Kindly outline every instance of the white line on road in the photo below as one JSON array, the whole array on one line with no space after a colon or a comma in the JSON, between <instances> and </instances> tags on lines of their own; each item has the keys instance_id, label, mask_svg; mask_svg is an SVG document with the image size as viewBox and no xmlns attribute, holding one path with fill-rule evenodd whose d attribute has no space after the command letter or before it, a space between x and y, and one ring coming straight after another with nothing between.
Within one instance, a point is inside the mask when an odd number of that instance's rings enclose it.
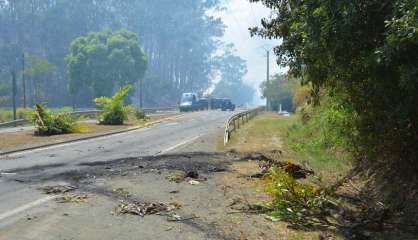
<instances>
[{"instance_id":1,"label":"white line on road","mask_svg":"<svg viewBox=\"0 0 418 240\"><path fill-rule=\"evenodd\" d=\"M23 205L12 210L4 213L0 214L0 221L1 221L12 216L20 213L24 211L29 209L47 202L53 199L57 198L57 196L48 196L43 198L42 198L27 204Z\"/></svg>"},{"instance_id":2,"label":"white line on road","mask_svg":"<svg viewBox=\"0 0 418 240\"><path fill-rule=\"evenodd\" d=\"M194 141L200 137L200 135L199 135L197 136L196 136L192 138L179 143L166 149L161 151L162 152L160 152L155 155L161 155L165 153L169 152L184 145L185 145Z\"/></svg>"}]
</instances>

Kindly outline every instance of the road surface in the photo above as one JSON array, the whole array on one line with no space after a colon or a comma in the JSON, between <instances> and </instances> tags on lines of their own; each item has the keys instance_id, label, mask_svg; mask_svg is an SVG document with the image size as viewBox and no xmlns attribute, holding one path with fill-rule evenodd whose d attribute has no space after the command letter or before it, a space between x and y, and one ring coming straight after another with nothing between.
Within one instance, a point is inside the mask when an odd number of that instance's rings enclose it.
<instances>
[{"instance_id":1,"label":"road surface","mask_svg":"<svg viewBox=\"0 0 418 240\"><path fill-rule=\"evenodd\" d=\"M217 111L210 111L206 112L198 112L184 115L174 120L165 121L150 128L141 129L130 132L79 142L66 144L40 149L17 153L6 156L0 157L0 239L2 240L2 231L12 228L16 221L20 220L30 212L36 212L37 208L41 209L43 205L52 200L54 196L46 196L38 190L38 186L47 184L54 185L53 177L69 171L80 171L87 166L82 164L92 165L96 162L105 162L117 159L147 156L155 156L165 154L192 146L194 142L199 141L214 133L221 134L226 120L234 113ZM27 239L37 239L28 237Z\"/></svg>"}]
</instances>

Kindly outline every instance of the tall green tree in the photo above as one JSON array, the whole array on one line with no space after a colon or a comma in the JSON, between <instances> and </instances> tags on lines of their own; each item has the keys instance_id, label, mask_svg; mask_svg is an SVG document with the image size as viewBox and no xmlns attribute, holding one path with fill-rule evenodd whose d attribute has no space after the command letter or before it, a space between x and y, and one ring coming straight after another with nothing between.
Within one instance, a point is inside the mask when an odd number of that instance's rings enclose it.
<instances>
[{"instance_id":1,"label":"tall green tree","mask_svg":"<svg viewBox=\"0 0 418 240\"><path fill-rule=\"evenodd\" d=\"M144 76L147 66L147 58L140 46L137 36L133 33L126 30L121 30L114 32L110 31L91 33L84 37L80 37L71 42L70 53L66 58L70 82L69 86L71 94L76 94L84 87L92 87L95 97L104 96L110 96L115 88L130 84L134 84Z\"/></svg>"},{"instance_id":2,"label":"tall green tree","mask_svg":"<svg viewBox=\"0 0 418 240\"><path fill-rule=\"evenodd\" d=\"M353 135L352 144L360 164L366 168L380 171L379 176L395 176L397 180L410 183L416 181L418 150L418 81L418 4L416 0L363 0L341 1L318 0L306 1L280 0L249 0L253 2L261 2L274 12L269 19L262 19L262 27L252 29L252 33L268 38L279 38L284 41L275 50L281 64L290 67L290 71L295 75L304 77L304 81L312 83L316 97L321 89L326 89L330 95L339 99L343 106L354 109L356 114L355 124L357 133Z\"/></svg>"}]
</instances>

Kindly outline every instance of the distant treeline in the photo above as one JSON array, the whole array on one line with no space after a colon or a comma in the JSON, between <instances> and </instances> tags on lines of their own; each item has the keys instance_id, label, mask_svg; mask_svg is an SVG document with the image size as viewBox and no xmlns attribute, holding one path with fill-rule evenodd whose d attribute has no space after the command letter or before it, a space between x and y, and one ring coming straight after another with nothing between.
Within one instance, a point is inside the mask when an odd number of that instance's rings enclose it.
<instances>
[{"instance_id":1,"label":"distant treeline","mask_svg":"<svg viewBox=\"0 0 418 240\"><path fill-rule=\"evenodd\" d=\"M210 16L208 12L221 10L221 0L185 0L177 1L155 0L106 0L100 1L84 0L0 0L0 106L9 106L11 93L10 72L15 70L18 80L18 102L22 106L23 78L26 79L27 98L28 106L37 102L48 102L48 106L61 106L66 105L89 106L94 96L93 89L84 86L75 94L71 95L68 85L67 63L64 59L68 55L71 42L78 37L85 36L89 33L125 29L138 35L139 40L148 60L147 69L144 79L144 103L149 106L168 105L176 103L179 95L185 91L203 92L212 86L211 80L218 76L225 82L236 82L223 85L230 86L242 85L242 74L235 79L225 79L230 75L226 71L246 73L246 63L241 59L237 60L234 51L230 51L230 47L218 39L223 36L225 26L221 19ZM234 99L240 104L251 101L254 90L250 89ZM229 59L233 60L228 70L220 66ZM24 64L26 69L24 78L22 72Z\"/></svg>"}]
</instances>

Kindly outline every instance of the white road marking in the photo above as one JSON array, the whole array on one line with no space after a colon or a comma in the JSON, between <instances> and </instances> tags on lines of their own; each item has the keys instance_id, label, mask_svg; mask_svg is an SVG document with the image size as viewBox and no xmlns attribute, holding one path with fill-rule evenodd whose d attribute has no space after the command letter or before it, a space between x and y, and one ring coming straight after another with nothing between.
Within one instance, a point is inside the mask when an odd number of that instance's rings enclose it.
<instances>
[{"instance_id":1,"label":"white road marking","mask_svg":"<svg viewBox=\"0 0 418 240\"><path fill-rule=\"evenodd\" d=\"M164 126L172 126L179 125L179 123L177 122L169 122L163 125Z\"/></svg>"},{"instance_id":2,"label":"white road marking","mask_svg":"<svg viewBox=\"0 0 418 240\"><path fill-rule=\"evenodd\" d=\"M58 197L56 196L49 196L42 198L27 204L23 205L12 210L4 213L0 214L0 221L1 221L12 216L20 213L29 209L47 202L56 198Z\"/></svg>"},{"instance_id":3,"label":"white road marking","mask_svg":"<svg viewBox=\"0 0 418 240\"><path fill-rule=\"evenodd\" d=\"M199 134L198 136L196 136L192 138L179 143L166 149L161 151L162 152L160 152L155 155L161 155L163 154L171 151L182 146L192 142L201 137Z\"/></svg>"}]
</instances>

